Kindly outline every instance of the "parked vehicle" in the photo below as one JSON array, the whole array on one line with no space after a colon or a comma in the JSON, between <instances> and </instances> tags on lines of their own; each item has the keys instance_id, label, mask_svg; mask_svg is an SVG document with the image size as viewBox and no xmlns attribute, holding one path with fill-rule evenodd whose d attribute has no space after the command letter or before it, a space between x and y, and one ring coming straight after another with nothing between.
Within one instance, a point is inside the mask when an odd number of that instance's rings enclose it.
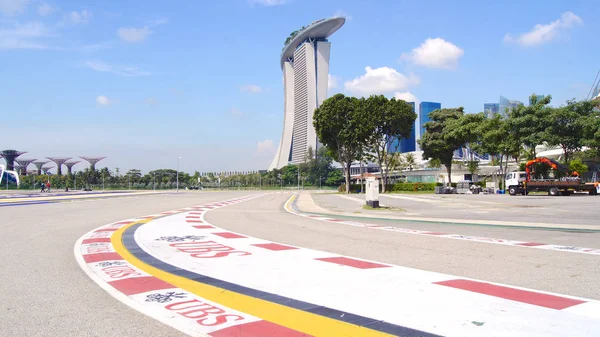
<instances>
[{"instance_id":1,"label":"parked vehicle","mask_svg":"<svg viewBox=\"0 0 600 337\"><path fill-rule=\"evenodd\" d=\"M511 172L506 175L506 184L509 194L513 196L519 194L526 195L531 191L547 191L548 195L554 196L563 195L569 195L575 192L587 192L591 195L598 195L598 183L582 183L578 172L569 170L566 166L552 159L541 157L526 162L526 171ZM559 174L555 176L561 175L561 177L545 179L532 179L532 166L538 163L543 163L548 165Z\"/></svg>"}]
</instances>

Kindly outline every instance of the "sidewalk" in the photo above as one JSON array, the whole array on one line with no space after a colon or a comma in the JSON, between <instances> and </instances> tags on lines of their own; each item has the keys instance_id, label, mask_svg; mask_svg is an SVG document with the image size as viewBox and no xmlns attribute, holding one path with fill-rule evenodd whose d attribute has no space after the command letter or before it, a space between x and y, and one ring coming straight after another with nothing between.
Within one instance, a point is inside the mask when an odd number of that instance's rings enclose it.
<instances>
[{"instance_id":1,"label":"sidewalk","mask_svg":"<svg viewBox=\"0 0 600 337\"><path fill-rule=\"evenodd\" d=\"M459 224L484 225L517 227L530 228L540 228L574 230L583 230L600 231L600 225L591 225L578 224L526 222L504 221L481 220L440 218L435 218L406 216L390 211L361 209L359 213L346 210L334 210L331 208L327 208L327 205L317 204L314 200L310 192L300 192L297 199L297 206L301 212L360 218L366 218L388 220L395 220ZM353 198L348 195L335 195L341 199L345 199L353 205L359 205L360 199ZM436 207L431 204L427 207Z\"/></svg>"}]
</instances>

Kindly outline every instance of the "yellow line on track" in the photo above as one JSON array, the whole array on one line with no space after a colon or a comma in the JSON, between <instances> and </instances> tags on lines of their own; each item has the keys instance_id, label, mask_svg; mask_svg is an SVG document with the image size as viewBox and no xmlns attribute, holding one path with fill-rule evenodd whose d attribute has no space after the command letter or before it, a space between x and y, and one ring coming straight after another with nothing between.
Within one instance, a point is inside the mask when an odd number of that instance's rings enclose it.
<instances>
[{"instance_id":1,"label":"yellow line on track","mask_svg":"<svg viewBox=\"0 0 600 337\"><path fill-rule=\"evenodd\" d=\"M136 224L147 223L150 219L138 221L125 226L116 231L111 238L111 242L116 252L128 262L149 274L175 286L200 297L220 304L227 307L291 329L315 336L322 337L375 337L394 336L388 334L355 325L264 300L202 283L169 273L145 263L130 253L122 243L122 236L126 229Z\"/></svg>"}]
</instances>

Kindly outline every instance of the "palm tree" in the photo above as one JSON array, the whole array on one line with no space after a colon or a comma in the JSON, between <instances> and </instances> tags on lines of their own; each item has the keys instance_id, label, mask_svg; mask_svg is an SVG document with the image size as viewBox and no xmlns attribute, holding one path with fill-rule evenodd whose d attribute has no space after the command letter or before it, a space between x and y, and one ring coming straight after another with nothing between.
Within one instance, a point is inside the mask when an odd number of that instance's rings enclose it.
<instances>
[{"instance_id":1,"label":"palm tree","mask_svg":"<svg viewBox=\"0 0 600 337\"><path fill-rule=\"evenodd\" d=\"M404 157L404 162L407 168L408 166L409 170L411 170L417 165L416 160L416 159L413 153L406 153Z\"/></svg>"}]
</instances>

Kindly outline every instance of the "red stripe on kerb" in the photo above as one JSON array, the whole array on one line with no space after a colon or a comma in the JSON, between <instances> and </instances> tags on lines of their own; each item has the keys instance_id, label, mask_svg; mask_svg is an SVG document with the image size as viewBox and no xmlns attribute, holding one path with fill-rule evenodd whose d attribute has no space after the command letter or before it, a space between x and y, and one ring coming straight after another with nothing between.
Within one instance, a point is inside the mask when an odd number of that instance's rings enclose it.
<instances>
[{"instance_id":1,"label":"red stripe on kerb","mask_svg":"<svg viewBox=\"0 0 600 337\"><path fill-rule=\"evenodd\" d=\"M90 239L84 239L82 242L82 244L101 243L106 243L111 242L111 239L109 238L88 238Z\"/></svg>"},{"instance_id":2,"label":"red stripe on kerb","mask_svg":"<svg viewBox=\"0 0 600 337\"><path fill-rule=\"evenodd\" d=\"M382 264L364 261L349 258L345 257L333 257L329 258L316 258L316 260L338 264L352 267L360 269L370 269L377 268L390 267L392 266Z\"/></svg>"},{"instance_id":3,"label":"red stripe on kerb","mask_svg":"<svg viewBox=\"0 0 600 337\"><path fill-rule=\"evenodd\" d=\"M457 280L452 280L433 283L436 284L497 297L520 302L548 308L560 310L584 303L585 301L530 291L495 285L483 282L459 279Z\"/></svg>"},{"instance_id":4,"label":"red stripe on kerb","mask_svg":"<svg viewBox=\"0 0 600 337\"><path fill-rule=\"evenodd\" d=\"M212 234L228 239L242 238L246 238L246 236L240 235L235 233L227 232L222 232L218 233L212 233Z\"/></svg>"},{"instance_id":5,"label":"red stripe on kerb","mask_svg":"<svg viewBox=\"0 0 600 337\"><path fill-rule=\"evenodd\" d=\"M116 289L126 295L133 295L149 291L167 289L174 288L174 286L155 277L151 276L145 276L143 277L137 277L113 281L108 283Z\"/></svg>"},{"instance_id":6,"label":"red stripe on kerb","mask_svg":"<svg viewBox=\"0 0 600 337\"><path fill-rule=\"evenodd\" d=\"M213 229L216 227L209 225L197 225L192 227L195 227L193 228L200 229Z\"/></svg>"},{"instance_id":7,"label":"red stripe on kerb","mask_svg":"<svg viewBox=\"0 0 600 337\"><path fill-rule=\"evenodd\" d=\"M528 242L524 243L519 243L514 245L523 246L532 247L546 245L546 244L531 242Z\"/></svg>"},{"instance_id":8,"label":"red stripe on kerb","mask_svg":"<svg viewBox=\"0 0 600 337\"><path fill-rule=\"evenodd\" d=\"M312 336L280 325L262 320L230 327L210 333L209 336L216 337L294 337L308 337Z\"/></svg>"},{"instance_id":9,"label":"red stripe on kerb","mask_svg":"<svg viewBox=\"0 0 600 337\"><path fill-rule=\"evenodd\" d=\"M186 218L191 219L200 219L200 216L194 215L189 215L187 216L186 217Z\"/></svg>"},{"instance_id":10,"label":"red stripe on kerb","mask_svg":"<svg viewBox=\"0 0 600 337\"><path fill-rule=\"evenodd\" d=\"M120 228L100 228L102 229L98 229L93 232L96 232L111 231L116 231Z\"/></svg>"},{"instance_id":11,"label":"red stripe on kerb","mask_svg":"<svg viewBox=\"0 0 600 337\"><path fill-rule=\"evenodd\" d=\"M190 215L201 215L204 213L200 212L189 212Z\"/></svg>"},{"instance_id":12,"label":"red stripe on kerb","mask_svg":"<svg viewBox=\"0 0 600 337\"><path fill-rule=\"evenodd\" d=\"M201 220L193 220L187 219L186 222L191 223L203 223L203 221Z\"/></svg>"},{"instance_id":13,"label":"red stripe on kerb","mask_svg":"<svg viewBox=\"0 0 600 337\"><path fill-rule=\"evenodd\" d=\"M101 253L82 255L86 263L92 263L110 260L123 260L123 258L118 254L114 252L111 252L107 253Z\"/></svg>"},{"instance_id":14,"label":"red stripe on kerb","mask_svg":"<svg viewBox=\"0 0 600 337\"><path fill-rule=\"evenodd\" d=\"M275 243L267 243L265 244L253 244L253 246L254 246L270 250L274 251L291 250L297 249L299 248L284 245Z\"/></svg>"}]
</instances>

